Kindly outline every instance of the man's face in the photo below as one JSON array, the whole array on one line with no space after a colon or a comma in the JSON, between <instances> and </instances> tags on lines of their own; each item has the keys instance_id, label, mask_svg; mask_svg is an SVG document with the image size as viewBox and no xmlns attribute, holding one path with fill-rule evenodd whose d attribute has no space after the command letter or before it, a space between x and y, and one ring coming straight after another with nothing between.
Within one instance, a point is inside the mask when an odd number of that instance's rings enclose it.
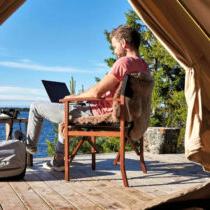
<instances>
[{"instance_id":1,"label":"man's face","mask_svg":"<svg viewBox=\"0 0 210 210\"><path fill-rule=\"evenodd\" d=\"M125 56L126 54L125 43L122 41L117 40L114 36L111 41L112 42L112 46L114 50L115 55L119 58Z\"/></svg>"}]
</instances>

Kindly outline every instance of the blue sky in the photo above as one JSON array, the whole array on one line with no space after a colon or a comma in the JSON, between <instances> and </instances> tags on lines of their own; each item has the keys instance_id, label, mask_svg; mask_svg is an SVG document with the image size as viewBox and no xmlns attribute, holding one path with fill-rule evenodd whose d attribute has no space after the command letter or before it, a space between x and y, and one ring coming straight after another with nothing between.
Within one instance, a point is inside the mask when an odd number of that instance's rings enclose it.
<instances>
[{"instance_id":1,"label":"blue sky","mask_svg":"<svg viewBox=\"0 0 210 210\"><path fill-rule=\"evenodd\" d=\"M31 101L44 100L49 100L41 83L41 79L61 81L68 83L72 75L76 81L77 89L81 89L82 83L86 89L94 84L94 76L101 77L109 70L104 61L104 60L112 55L104 34L105 29L109 31L121 24L125 24L125 12L132 9L127 0L28 0L0 27L0 76L1 80L0 87L0 105L18 106L29 105Z\"/></svg>"}]
</instances>

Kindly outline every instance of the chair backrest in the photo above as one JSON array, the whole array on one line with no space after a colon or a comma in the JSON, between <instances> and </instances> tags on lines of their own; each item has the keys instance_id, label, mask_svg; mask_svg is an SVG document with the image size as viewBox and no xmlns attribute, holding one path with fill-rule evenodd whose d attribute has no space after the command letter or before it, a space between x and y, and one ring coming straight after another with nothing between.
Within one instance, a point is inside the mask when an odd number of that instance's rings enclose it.
<instances>
[{"instance_id":1,"label":"chair backrest","mask_svg":"<svg viewBox=\"0 0 210 210\"><path fill-rule=\"evenodd\" d=\"M154 82L152 77L150 73L144 73L140 72L142 73L134 73L127 75L126 76L122 82L121 87L121 93L119 93L125 97L125 121L130 122L134 123L133 124L132 128L129 133L129 137L134 141L137 141L142 137L148 126L149 119L151 110L151 99Z\"/></svg>"},{"instance_id":2,"label":"chair backrest","mask_svg":"<svg viewBox=\"0 0 210 210\"><path fill-rule=\"evenodd\" d=\"M114 100L121 95L125 96L125 121L133 123L133 125L129 133L129 138L135 141L139 140L148 127L148 121L150 114L151 97L153 86L153 80L151 75L146 73L134 73L126 76L120 84L115 93L113 103L113 109L112 113L108 113L103 115L93 116L87 116L74 119L74 123L85 125L83 124L90 124L95 125L99 123L108 122L114 123L119 121L120 115L120 109L119 100Z\"/></svg>"}]
</instances>

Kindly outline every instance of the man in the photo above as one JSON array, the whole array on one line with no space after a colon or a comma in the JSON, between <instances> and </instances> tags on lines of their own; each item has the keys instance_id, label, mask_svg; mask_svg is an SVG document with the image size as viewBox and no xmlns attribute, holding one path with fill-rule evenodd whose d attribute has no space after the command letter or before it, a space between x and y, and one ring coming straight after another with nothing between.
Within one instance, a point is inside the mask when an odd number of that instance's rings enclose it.
<instances>
[{"instance_id":1,"label":"man","mask_svg":"<svg viewBox=\"0 0 210 210\"><path fill-rule=\"evenodd\" d=\"M118 59L114 64L109 73L99 82L94 86L85 92L73 97L94 97L98 98L107 97L113 96L120 82L124 77L127 74L138 72L147 72L148 70L147 64L140 58L139 53L140 37L139 33L135 30L128 26L120 26L113 30L110 35L111 41L114 51L114 52ZM27 134L26 136L27 140L27 150L30 154L34 154L37 149L37 145L43 119L46 119L55 123L61 124L63 122L64 114L64 109L63 104L39 102L31 104L29 115ZM82 116L98 115L110 112L112 111L112 104L108 103L99 103L92 103L89 107L85 107L79 108L76 105L71 107L70 116L72 118L76 118ZM61 133L61 126L59 132L58 144L56 146L56 154L53 160L47 163L48 166L58 171L64 171L64 150L63 139ZM70 96L66 96L66 98L72 97L71 94Z\"/></svg>"}]
</instances>

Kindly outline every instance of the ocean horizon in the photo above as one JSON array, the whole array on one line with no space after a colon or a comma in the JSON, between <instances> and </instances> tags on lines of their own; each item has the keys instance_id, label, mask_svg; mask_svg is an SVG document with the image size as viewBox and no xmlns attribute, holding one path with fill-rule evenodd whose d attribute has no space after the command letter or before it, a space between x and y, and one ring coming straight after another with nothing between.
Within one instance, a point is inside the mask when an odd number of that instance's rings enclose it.
<instances>
[{"instance_id":1,"label":"ocean horizon","mask_svg":"<svg viewBox=\"0 0 210 210\"><path fill-rule=\"evenodd\" d=\"M44 120L43 123L41 132L38 144L38 150L34 157L46 157L48 156L47 149L47 145L46 140L48 140L52 142L54 142L54 140L57 135L54 130L55 124L54 124L47 120ZM13 128L13 134L15 130L20 130L26 133L26 129L25 124L21 123L14 123ZM29 107L20 107L17 109L20 109L21 110L19 115L18 116L18 117L23 118L28 118L28 111ZM5 125L4 123L0 123L0 141L5 140ZM9 108L17 108L17 107L6 107ZM3 107L0 108L1 110Z\"/></svg>"},{"instance_id":2,"label":"ocean horizon","mask_svg":"<svg viewBox=\"0 0 210 210\"><path fill-rule=\"evenodd\" d=\"M21 108L25 109L23 108L29 109L31 104L35 101L29 100L24 100L26 101L22 100L21 101L19 100L5 100L1 101L0 99L0 108ZM44 100L47 101L49 101L49 99Z\"/></svg>"}]
</instances>

